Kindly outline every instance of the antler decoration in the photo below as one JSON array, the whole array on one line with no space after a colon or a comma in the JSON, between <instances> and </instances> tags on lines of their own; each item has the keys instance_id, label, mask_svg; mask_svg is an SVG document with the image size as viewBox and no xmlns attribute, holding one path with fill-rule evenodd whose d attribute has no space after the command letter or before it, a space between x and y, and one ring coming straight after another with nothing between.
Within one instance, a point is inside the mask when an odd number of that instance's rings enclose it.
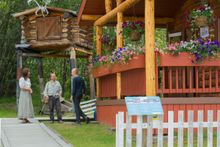
<instances>
[{"instance_id":1,"label":"antler decoration","mask_svg":"<svg viewBox=\"0 0 220 147\"><path fill-rule=\"evenodd\" d=\"M44 4L45 5L40 5L37 0L28 0L28 2L29 6L31 2L35 2L35 3L38 7L39 8L35 11L35 15L38 16L43 16L44 17L48 15L49 13L48 9L47 11L47 5L52 1L50 0L43 0Z\"/></svg>"}]
</instances>

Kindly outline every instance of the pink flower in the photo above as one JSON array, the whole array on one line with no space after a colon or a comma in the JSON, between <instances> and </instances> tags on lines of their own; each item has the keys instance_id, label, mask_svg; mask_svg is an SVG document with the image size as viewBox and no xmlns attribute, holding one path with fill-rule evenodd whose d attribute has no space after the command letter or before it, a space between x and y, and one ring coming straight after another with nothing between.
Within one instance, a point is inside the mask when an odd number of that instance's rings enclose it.
<instances>
[{"instance_id":1,"label":"pink flower","mask_svg":"<svg viewBox=\"0 0 220 147\"><path fill-rule=\"evenodd\" d=\"M173 43L169 45L168 48L170 50L177 50L175 45Z\"/></svg>"}]
</instances>

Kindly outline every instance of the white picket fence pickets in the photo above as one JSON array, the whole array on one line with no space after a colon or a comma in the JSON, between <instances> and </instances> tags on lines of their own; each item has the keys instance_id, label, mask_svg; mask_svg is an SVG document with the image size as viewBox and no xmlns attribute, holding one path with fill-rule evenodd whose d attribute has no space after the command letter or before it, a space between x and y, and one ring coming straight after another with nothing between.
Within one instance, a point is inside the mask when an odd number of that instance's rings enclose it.
<instances>
[{"instance_id":1,"label":"white picket fence pickets","mask_svg":"<svg viewBox=\"0 0 220 147\"><path fill-rule=\"evenodd\" d=\"M194 111L188 111L188 116L187 121L184 122L184 112L179 110L178 115L178 121L174 123L174 112L169 110L168 115L168 122L163 122L163 116L158 116L157 120L153 120L153 116L147 116L147 122L142 121L145 116L137 116L137 122L132 124L132 116L126 115L126 123L124 117L124 112L119 112L116 116L116 147L132 147L132 144L136 144L136 147L143 147L143 137L146 137L146 145L144 146L150 147L154 146L161 147L166 146L171 147L175 146L182 147L186 146L186 141L188 147L192 147L196 145L197 147L201 147L205 146L210 147L220 147L220 111L217 112L217 121L213 121L213 111L211 110L208 111L208 117L206 122L203 120L204 114L202 110L198 112L198 116L196 116L198 121L194 122ZM136 130L136 141L132 140L132 129ZM165 142L163 130L168 128L168 135ZM216 131L216 140L213 139L214 133L214 128ZM158 132L156 137L153 134L154 129ZM143 131L146 131L147 128L147 136L143 136ZM207 144L204 144L204 139L207 139ZM206 132L207 132L207 138L204 137ZM197 133L195 133L195 128L197 128ZM177 136L174 135L176 130ZM206 127L207 131L203 131ZM183 131L187 129L187 132ZM187 140L186 138L187 135Z\"/></svg>"}]
</instances>

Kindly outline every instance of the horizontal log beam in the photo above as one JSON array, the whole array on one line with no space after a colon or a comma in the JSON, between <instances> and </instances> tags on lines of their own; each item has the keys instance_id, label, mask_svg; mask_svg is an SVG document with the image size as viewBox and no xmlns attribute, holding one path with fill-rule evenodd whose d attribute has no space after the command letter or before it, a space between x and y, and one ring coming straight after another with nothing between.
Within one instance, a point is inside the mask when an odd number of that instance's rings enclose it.
<instances>
[{"instance_id":1,"label":"horizontal log beam","mask_svg":"<svg viewBox=\"0 0 220 147\"><path fill-rule=\"evenodd\" d=\"M155 18L155 24L159 25L162 24L167 24L175 21L174 20L173 18L165 17L163 18ZM102 15L82 15L82 18L81 19L85 21L95 21L102 17ZM124 16L124 21L129 21L133 22L136 21L140 21L144 22L144 17L134 17ZM108 22L117 22L117 18L116 17L112 19Z\"/></svg>"},{"instance_id":2,"label":"horizontal log beam","mask_svg":"<svg viewBox=\"0 0 220 147\"><path fill-rule=\"evenodd\" d=\"M97 20L95 21L94 25L97 26L102 26L108 22L116 16L118 12L123 12L133 6L141 0L127 0L125 1L115 8L108 13Z\"/></svg>"},{"instance_id":3,"label":"horizontal log beam","mask_svg":"<svg viewBox=\"0 0 220 147\"><path fill-rule=\"evenodd\" d=\"M75 48L75 50L80 52L85 53L89 55L92 55L93 53L84 49L80 48Z\"/></svg>"},{"instance_id":4,"label":"horizontal log beam","mask_svg":"<svg viewBox=\"0 0 220 147\"><path fill-rule=\"evenodd\" d=\"M70 58L70 55L60 54L42 54L28 53L22 53L22 56L27 57L43 58ZM77 55L76 58L87 58L90 56L87 55L83 55L85 56L81 55Z\"/></svg>"}]
</instances>

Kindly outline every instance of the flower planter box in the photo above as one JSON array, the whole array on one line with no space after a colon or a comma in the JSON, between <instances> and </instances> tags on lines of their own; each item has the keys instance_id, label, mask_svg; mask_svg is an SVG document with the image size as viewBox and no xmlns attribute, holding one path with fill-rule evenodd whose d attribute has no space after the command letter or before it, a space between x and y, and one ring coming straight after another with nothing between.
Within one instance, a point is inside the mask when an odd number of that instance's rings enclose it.
<instances>
[{"instance_id":1,"label":"flower planter box","mask_svg":"<svg viewBox=\"0 0 220 147\"><path fill-rule=\"evenodd\" d=\"M219 56L216 58L211 58L211 57L195 63L196 62L193 63L194 60L195 62L195 59L194 55L192 55L186 52L183 52L178 55L164 54L159 54L160 58L160 66L220 66L220 53Z\"/></svg>"},{"instance_id":2,"label":"flower planter box","mask_svg":"<svg viewBox=\"0 0 220 147\"><path fill-rule=\"evenodd\" d=\"M108 64L110 65L105 65L94 68L92 72L93 72L93 75L95 78L104 76L110 74L110 66L112 65Z\"/></svg>"},{"instance_id":3,"label":"flower planter box","mask_svg":"<svg viewBox=\"0 0 220 147\"><path fill-rule=\"evenodd\" d=\"M113 74L121 72L130 70L134 69L145 68L145 55L137 55L139 56L134 56L127 64L123 64L117 63L119 64L113 64L105 65L98 67L94 69L93 70L93 76L96 78L111 74Z\"/></svg>"}]
</instances>

